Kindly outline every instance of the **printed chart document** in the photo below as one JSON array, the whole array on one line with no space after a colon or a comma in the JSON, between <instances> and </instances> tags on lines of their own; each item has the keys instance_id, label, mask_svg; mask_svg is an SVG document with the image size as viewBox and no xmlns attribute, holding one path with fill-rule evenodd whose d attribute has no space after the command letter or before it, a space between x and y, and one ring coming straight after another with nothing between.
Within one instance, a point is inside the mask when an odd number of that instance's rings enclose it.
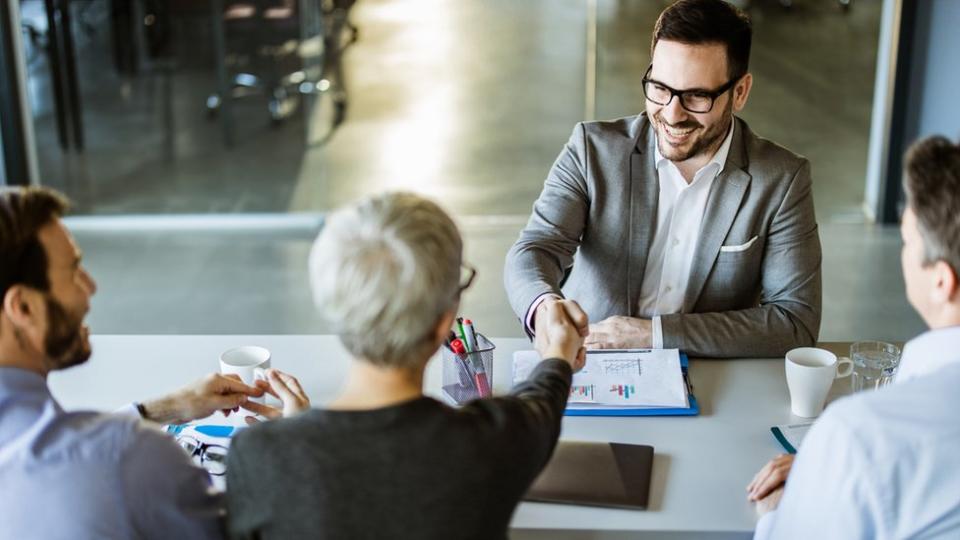
<instances>
[{"instance_id":1,"label":"printed chart document","mask_svg":"<svg viewBox=\"0 0 960 540\"><path fill-rule=\"evenodd\" d=\"M586 367L574 375L567 409L602 407L647 408L689 408L687 392L681 368L679 351L675 349L637 349L633 350L593 350L587 352ZM537 351L517 351L514 356L513 377L514 384L527 379L534 368L541 361Z\"/></svg>"}]
</instances>

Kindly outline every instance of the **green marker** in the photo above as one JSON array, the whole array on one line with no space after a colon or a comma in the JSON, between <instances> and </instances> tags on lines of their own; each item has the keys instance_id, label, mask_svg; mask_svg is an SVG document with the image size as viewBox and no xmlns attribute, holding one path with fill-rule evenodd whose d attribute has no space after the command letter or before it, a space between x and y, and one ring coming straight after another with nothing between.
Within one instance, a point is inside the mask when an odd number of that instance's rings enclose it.
<instances>
[{"instance_id":1,"label":"green marker","mask_svg":"<svg viewBox=\"0 0 960 540\"><path fill-rule=\"evenodd\" d=\"M463 342L466 349L468 353L472 352L471 347L466 337L463 324L463 318L459 316L456 320L460 338Z\"/></svg>"}]
</instances>

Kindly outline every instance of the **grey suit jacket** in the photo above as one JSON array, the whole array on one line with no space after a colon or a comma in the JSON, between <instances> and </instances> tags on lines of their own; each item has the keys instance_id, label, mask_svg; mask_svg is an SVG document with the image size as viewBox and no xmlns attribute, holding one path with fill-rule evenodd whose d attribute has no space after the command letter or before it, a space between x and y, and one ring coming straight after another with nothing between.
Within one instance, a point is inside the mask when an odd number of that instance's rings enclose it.
<instances>
[{"instance_id":1,"label":"grey suit jacket","mask_svg":"<svg viewBox=\"0 0 960 540\"><path fill-rule=\"evenodd\" d=\"M794 347L813 345L818 337L821 309L821 249L814 212L809 161L771 142L755 136L744 121L737 118L726 165L711 186L681 313L661 315L664 348L678 348L696 357L774 357ZM659 187L655 161L655 132L644 114L619 120L579 123L551 170L525 229L507 255L503 279L512 308L522 320L537 297L550 291L578 301L594 323L613 315L636 316L642 280L655 227ZM756 238L748 248L739 251L721 250L721 246L741 246Z\"/></svg>"}]
</instances>

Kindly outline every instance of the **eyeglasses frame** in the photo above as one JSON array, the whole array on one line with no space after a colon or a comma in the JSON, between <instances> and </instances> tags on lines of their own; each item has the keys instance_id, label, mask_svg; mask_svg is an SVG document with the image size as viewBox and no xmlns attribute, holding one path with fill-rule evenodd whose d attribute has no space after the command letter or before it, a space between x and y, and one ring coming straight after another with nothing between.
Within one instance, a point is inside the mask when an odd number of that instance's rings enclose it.
<instances>
[{"instance_id":1,"label":"eyeglasses frame","mask_svg":"<svg viewBox=\"0 0 960 540\"><path fill-rule=\"evenodd\" d=\"M192 453L190 453L190 457L199 457L201 467L209 474L212 476L223 476L226 474L226 470L218 473L211 471L203 466L204 463L211 460L206 459L206 453L209 448L219 448L224 450L225 455L228 447L222 445L203 442L191 435L176 436L177 443L183 448L181 441L186 440L196 442L196 447ZM187 451L185 447L183 451Z\"/></svg>"},{"instance_id":2,"label":"eyeglasses frame","mask_svg":"<svg viewBox=\"0 0 960 540\"><path fill-rule=\"evenodd\" d=\"M683 90L677 90L657 80L648 77L652 71L652 63L648 67L642 80L642 90L646 100L666 108L676 96L681 106L686 111L697 114L705 114L711 112L715 104L716 99L736 85L746 74L740 75L731 79L726 83L713 90L699 89L696 88ZM696 111L689 108L684 104L683 95L692 93L702 94L711 97L710 107L704 111ZM647 95L646 86L649 83L654 83L666 89L671 95L666 103L660 103L652 99Z\"/></svg>"},{"instance_id":3,"label":"eyeglasses frame","mask_svg":"<svg viewBox=\"0 0 960 540\"><path fill-rule=\"evenodd\" d=\"M467 263L461 263L461 269L465 269L469 272L469 276L465 282L459 285L457 293L457 298L466 290L471 286L477 274L476 268L471 265Z\"/></svg>"}]
</instances>

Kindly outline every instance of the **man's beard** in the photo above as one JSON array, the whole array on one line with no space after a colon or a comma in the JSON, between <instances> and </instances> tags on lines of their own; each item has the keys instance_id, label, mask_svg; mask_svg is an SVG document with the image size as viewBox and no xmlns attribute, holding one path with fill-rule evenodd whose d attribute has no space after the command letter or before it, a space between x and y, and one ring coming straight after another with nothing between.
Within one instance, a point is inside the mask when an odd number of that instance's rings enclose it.
<instances>
[{"instance_id":1,"label":"man's beard","mask_svg":"<svg viewBox=\"0 0 960 540\"><path fill-rule=\"evenodd\" d=\"M44 347L50 370L66 369L83 363L88 360L92 352L86 331L83 326L83 314L76 316L72 314L60 303L52 297L46 296L46 306L48 327L44 342Z\"/></svg>"},{"instance_id":2,"label":"man's beard","mask_svg":"<svg viewBox=\"0 0 960 540\"><path fill-rule=\"evenodd\" d=\"M669 144L662 135L658 136L658 147L661 155L674 162L682 162L708 152L714 152L728 132L731 124L722 120L712 126L697 139L688 150L684 151ZM681 129L703 127L695 119L670 126ZM723 118L728 118L732 123L732 101L728 100L724 113ZM657 124L664 125L671 125L664 121L658 112L655 116Z\"/></svg>"}]
</instances>

